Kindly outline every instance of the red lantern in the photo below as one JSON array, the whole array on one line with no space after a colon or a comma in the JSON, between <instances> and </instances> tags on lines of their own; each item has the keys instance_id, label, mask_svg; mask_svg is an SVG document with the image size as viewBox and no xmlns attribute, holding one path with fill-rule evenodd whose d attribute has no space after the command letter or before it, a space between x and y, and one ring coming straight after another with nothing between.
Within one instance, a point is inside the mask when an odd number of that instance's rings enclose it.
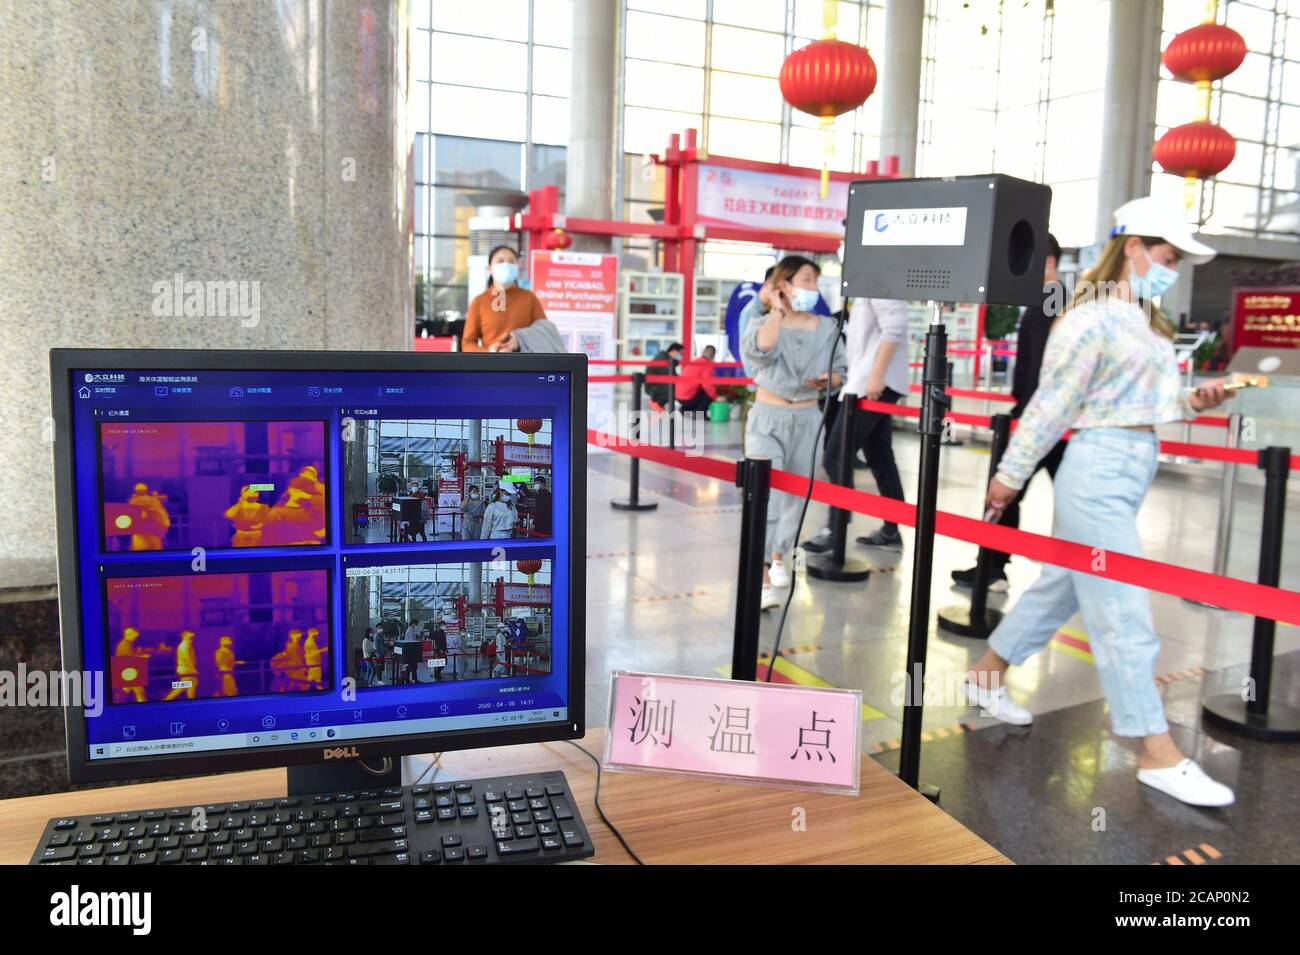
<instances>
[{"instance_id":1,"label":"red lantern","mask_svg":"<svg viewBox=\"0 0 1300 955\"><path fill-rule=\"evenodd\" d=\"M556 228L545 236L543 242L545 249L554 251L567 249L572 246L573 242L572 236L562 229Z\"/></svg>"},{"instance_id":2,"label":"red lantern","mask_svg":"<svg viewBox=\"0 0 1300 955\"><path fill-rule=\"evenodd\" d=\"M518 419L516 426L518 430L528 436L528 444L531 446L534 440L534 435L541 430L543 423L542 419L530 418L526 419Z\"/></svg>"},{"instance_id":3,"label":"red lantern","mask_svg":"<svg viewBox=\"0 0 1300 955\"><path fill-rule=\"evenodd\" d=\"M542 569L543 565L543 560L534 558L516 561L516 567L518 571L527 575L529 589L531 594L534 575Z\"/></svg>"},{"instance_id":4,"label":"red lantern","mask_svg":"<svg viewBox=\"0 0 1300 955\"><path fill-rule=\"evenodd\" d=\"M876 65L867 50L856 45L835 39L822 39L792 52L786 59L780 72L779 83L783 97L796 109L824 118L830 118L852 110L863 104L874 90L877 80Z\"/></svg>"},{"instance_id":5,"label":"red lantern","mask_svg":"<svg viewBox=\"0 0 1300 955\"><path fill-rule=\"evenodd\" d=\"M1230 164L1235 156L1235 140L1226 130L1212 123L1202 121L1185 124L1169 130L1155 143L1152 154L1154 159L1167 172L1190 179L1203 179L1216 175Z\"/></svg>"},{"instance_id":6,"label":"red lantern","mask_svg":"<svg viewBox=\"0 0 1300 955\"><path fill-rule=\"evenodd\" d=\"M1246 57L1247 45L1241 35L1230 27L1216 23L1203 23L1175 36L1163 54L1162 63L1175 79L1195 83L1209 83L1223 78L1238 68Z\"/></svg>"},{"instance_id":7,"label":"red lantern","mask_svg":"<svg viewBox=\"0 0 1300 955\"><path fill-rule=\"evenodd\" d=\"M779 84L783 97L794 108L821 118L821 125L826 145L820 180L820 196L825 199L829 190L829 158L834 150L832 127L834 117L854 109L864 103L874 90L877 80L876 66L867 50L856 45L828 37L794 51L786 58L779 75Z\"/></svg>"}]
</instances>

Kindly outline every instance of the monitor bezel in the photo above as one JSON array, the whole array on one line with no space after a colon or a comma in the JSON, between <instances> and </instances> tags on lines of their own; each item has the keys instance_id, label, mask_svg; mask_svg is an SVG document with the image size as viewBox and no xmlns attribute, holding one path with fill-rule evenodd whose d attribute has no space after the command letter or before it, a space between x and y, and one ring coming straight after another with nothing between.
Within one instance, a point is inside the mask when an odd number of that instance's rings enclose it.
<instances>
[{"instance_id":1,"label":"monitor bezel","mask_svg":"<svg viewBox=\"0 0 1300 955\"><path fill-rule=\"evenodd\" d=\"M83 665L81 624L83 600L78 574L79 563L72 422L74 370L118 372L164 370L226 371L533 372L569 374L570 454L569 561L569 665L567 721L507 728L487 727L467 730L347 740L360 760L416 754L583 738L585 727L587 358L580 354L421 352L259 351L233 350L50 349L60 645L64 672L81 672ZM316 743L227 751L91 760L83 705L79 699L63 707L70 782L79 783L320 764L330 748Z\"/></svg>"}]
</instances>

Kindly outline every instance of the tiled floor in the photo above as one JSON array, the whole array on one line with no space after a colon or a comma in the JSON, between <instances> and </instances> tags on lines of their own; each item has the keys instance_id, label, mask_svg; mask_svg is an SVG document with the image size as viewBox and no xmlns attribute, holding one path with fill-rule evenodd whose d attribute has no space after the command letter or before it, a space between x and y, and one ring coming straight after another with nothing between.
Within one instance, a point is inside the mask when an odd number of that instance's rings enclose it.
<instances>
[{"instance_id":1,"label":"tiled floor","mask_svg":"<svg viewBox=\"0 0 1300 955\"><path fill-rule=\"evenodd\" d=\"M1250 742L1230 734L1202 735L1199 702L1207 687L1238 686L1250 656L1252 619L1155 593L1152 606L1163 644L1156 671L1179 745L1238 792L1238 804L1227 810L1193 810L1135 783L1136 756L1127 743L1108 734L1104 702L1079 618L1045 651L1010 674L1011 693L1039 717L1031 729L1004 728L965 706L926 706L922 777L943 787L942 806L1018 862L1145 862L1176 860L1249 862L1300 862L1300 844L1292 837L1300 820L1300 746ZM588 479L588 722L606 720L608 673L613 668L725 676L730 664L740 511L737 488L649 463L641 468L641 494L660 503L654 512L613 511L608 501L628 494L629 458L604 452L591 455ZM790 652L777 672L863 690L865 746L887 765L896 766L911 579L912 531L904 527L903 553L850 548L880 569L862 584L834 584L799 576L782 646ZM1219 466L1163 465L1139 519L1148 558L1210 571L1218 504ZM988 467L987 446L960 433L966 443L943 449L939 508L977 516ZM1262 494L1253 481L1238 487L1229 573L1253 580L1257 558ZM983 642L944 634L932 625L928 660L931 676L962 673L983 650ZM973 564L974 548L942 537L935 547L933 607L964 603L967 594L948 587L951 570ZM1278 629L1274 699L1300 702L1300 630L1284 625ZM1036 479L1023 506L1022 528L1048 534L1051 521L1051 486L1045 476ZM898 430L894 443L909 500L914 500L918 446L914 433ZM739 423L708 425L705 452L730 459L740 454ZM1016 558L1009 567L1010 594L990 598L994 606L1010 605L1037 576L1037 565ZM1300 533L1297 528L1285 549L1283 586L1300 590ZM804 537L821 527L826 508L810 506ZM761 646L771 650L776 612L765 614ZM869 532L878 522L858 516L849 534ZM1220 442L1223 434L1198 429L1193 441ZM859 488L875 491L868 473L859 470Z\"/></svg>"}]
</instances>

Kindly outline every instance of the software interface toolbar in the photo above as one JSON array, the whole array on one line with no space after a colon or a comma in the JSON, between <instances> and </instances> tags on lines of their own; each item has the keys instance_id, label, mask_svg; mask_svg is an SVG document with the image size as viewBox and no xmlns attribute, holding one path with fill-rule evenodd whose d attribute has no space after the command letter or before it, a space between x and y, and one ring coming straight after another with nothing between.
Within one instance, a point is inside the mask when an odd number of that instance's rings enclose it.
<instances>
[{"instance_id":1,"label":"software interface toolbar","mask_svg":"<svg viewBox=\"0 0 1300 955\"><path fill-rule=\"evenodd\" d=\"M106 675L103 711L85 716L90 759L107 759L338 741L568 720L568 657L569 375L526 372L121 371L83 368L70 377L83 670Z\"/></svg>"}]
</instances>

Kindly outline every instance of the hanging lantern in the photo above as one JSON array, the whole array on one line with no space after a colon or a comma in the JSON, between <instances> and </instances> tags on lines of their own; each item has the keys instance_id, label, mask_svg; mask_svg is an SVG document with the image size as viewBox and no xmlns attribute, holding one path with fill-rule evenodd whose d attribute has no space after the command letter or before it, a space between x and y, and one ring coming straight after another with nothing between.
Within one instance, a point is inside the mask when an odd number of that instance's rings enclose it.
<instances>
[{"instance_id":1,"label":"hanging lantern","mask_svg":"<svg viewBox=\"0 0 1300 955\"><path fill-rule=\"evenodd\" d=\"M1241 65L1247 53L1246 41L1232 28L1216 23L1203 23L1175 36L1162 56L1162 63L1176 80L1193 83L1211 83L1227 76Z\"/></svg>"},{"instance_id":2,"label":"hanging lantern","mask_svg":"<svg viewBox=\"0 0 1300 955\"><path fill-rule=\"evenodd\" d=\"M533 558L516 561L516 567L519 572L526 574L530 593L533 583L534 575L542 569L544 562L540 559Z\"/></svg>"},{"instance_id":3,"label":"hanging lantern","mask_svg":"<svg viewBox=\"0 0 1300 955\"><path fill-rule=\"evenodd\" d=\"M1182 125L1169 130L1154 145L1152 156L1165 171L1189 179L1202 180L1218 174L1232 162L1236 149L1235 138L1221 127L1209 122L1198 121Z\"/></svg>"},{"instance_id":4,"label":"hanging lantern","mask_svg":"<svg viewBox=\"0 0 1300 955\"><path fill-rule=\"evenodd\" d=\"M572 236L564 230L559 228L555 228L545 236L543 243L544 247L548 250L556 251L568 249L572 246L573 242Z\"/></svg>"},{"instance_id":5,"label":"hanging lantern","mask_svg":"<svg viewBox=\"0 0 1300 955\"><path fill-rule=\"evenodd\" d=\"M527 435L529 446L532 446L534 441L534 435L541 430L543 423L542 419L532 418L526 419L517 419L516 426L519 431Z\"/></svg>"},{"instance_id":6,"label":"hanging lantern","mask_svg":"<svg viewBox=\"0 0 1300 955\"><path fill-rule=\"evenodd\" d=\"M821 197L828 196L829 158L834 149L833 126L834 117L857 108L864 103L874 90L877 80L876 65L865 48L833 38L833 15L828 13L828 36L792 52L783 63L778 79L783 98L794 108L820 118L826 146L821 178Z\"/></svg>"},{"instance_id":7,"label":"hanging lantern","mask_svg":"<svg viewBox=\"0 0 1300 955\"><path fill-rule=\"evenodd\" d=\"M1199 186L1202 181L1219 173L1231 163L1235 155L1235 140L1228 132L1211 121L1212 84L1230 74L1240 66L1247 53L1246 42L1236 30L1216 22L1217 0L1210 0L1206 21L1174 36L1162 56L1162 63L1176 80L1194 84L1200 94L1196 121L1171 128L1154 144L1152 157L1166 172L1183 176L1185 184L1185 204L1189 210L1198 203L1200 193Z\"/></svg>"}]
</instances>

